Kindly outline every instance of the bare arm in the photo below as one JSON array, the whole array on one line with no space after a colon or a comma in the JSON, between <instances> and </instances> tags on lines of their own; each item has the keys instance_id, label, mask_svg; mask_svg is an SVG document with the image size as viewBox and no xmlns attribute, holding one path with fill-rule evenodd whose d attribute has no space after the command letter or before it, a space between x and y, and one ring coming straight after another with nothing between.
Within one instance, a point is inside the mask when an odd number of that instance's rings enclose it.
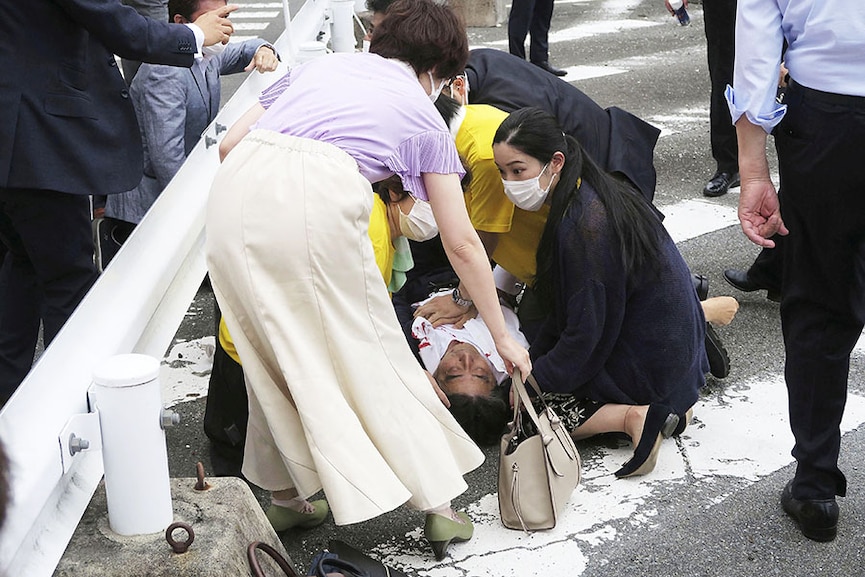
<instances>
[{"instance_id":1,"label":"bare arm","mask_svg":"<svg viewBox=\"0 0 865 577\"><path fill-rule=\"evenodd\" d=\"M755 244L768 248L774 248L775 242L768 239L776 233L786 236L788 232L781 218L778 197L774 186L770 178L766 150L767 135L762 127L752 124L743 114L736 123L739 148L739 164L741 180L741 188L738 213L743 232Z\"/></svg>"},{"instance_id":2,"label":"bare arm","mask_svg":"<svg viewBox=\"0 0 865 577\"><path fill-rule=\"evenodd\" d=\"M450 295L443 295L432 299L417 308L414 312L415 317L421 316L431 322L434 328L445 324L452 324L457 328L462 328L468 320L476 317L478 312L474 305L466 307L458 305ZM492 233L481 231L476 231L484 247L488 260L494 252L498 242L498 233ZM465 299L471 300L471 294L468 288L464 283L460 283L459 288L461 296Z\"/></svg>"},{"instance_id":3,"label":"bare arm","mask_svg":"<svg viewBox=\"0 0 865 577\"><path fill-rule=\"evenodd\" d=\"M488 258L482 244L467 215L458 177L454 174L445 175L425 172L423 178L438 226L444 248L455 271L471 295L473 301L496 343L497 350L510 370L516 365L524 375L531 373L531 364L527 351L514 340L507 330L498 299Z\"/></svg>"},{"instance_id":4,"label":"bare arm","mask_svg":"<svg viewBox=\"0 0 865 577\"><path fill-rule=\"evenodd\" d=\"M246 135L249 131L250 127L264 114L265 108L258 103L256 103L233 124L221 142L219 147L220 161L223 161L228 154Z\"/></svg>"}]
</instances>

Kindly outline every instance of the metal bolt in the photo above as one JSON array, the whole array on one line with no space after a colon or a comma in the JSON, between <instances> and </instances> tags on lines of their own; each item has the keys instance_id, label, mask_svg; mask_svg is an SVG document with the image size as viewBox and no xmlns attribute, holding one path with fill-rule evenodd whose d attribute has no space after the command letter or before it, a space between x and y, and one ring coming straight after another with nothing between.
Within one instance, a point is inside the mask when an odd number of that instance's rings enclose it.
<instances>
[{"instance_id":1,"label":"metal bolt","mask_svg":"<svg viewBox=\"0 0 865 577\"><path fill-rule=\"evenodd\" d=\"M224 131L228 130L227 129L226 125L221 124L216 122L215 127L215 131L217 135Z\"/></svg>"},{"instance_id":2,"label":"metal bolt","mask_svg":"<svg viewBox=\"0 0 865 577\"><path fill-rule=\"evenodd\" d=\"M88 440L78 437L72 432L69 439L69 452L73 456L79 452L89 449L90 443Z\"/></svg>"},{"instance_id":3,"label":"metal bolt","mask_svg":"<svg viewBox=\"0 0 865 577\"><path fill-rule=\"evenodd\" d=\"M179 414L172 410L163 408L160 415L160 425L163 430L170 427L175 426L179 424L181 419Z\"/></svg>"},{"instance_id":4,"label":"metal bolt","mask_svg":"<svg viewBox=\"0 0 865 577\"><path fill-rule=\"evenodd\" d=\"M209 136L205 135L205 140L206 148L210 148L213 145L217 143L216 139Z\"/></svg>"}]
</instances>

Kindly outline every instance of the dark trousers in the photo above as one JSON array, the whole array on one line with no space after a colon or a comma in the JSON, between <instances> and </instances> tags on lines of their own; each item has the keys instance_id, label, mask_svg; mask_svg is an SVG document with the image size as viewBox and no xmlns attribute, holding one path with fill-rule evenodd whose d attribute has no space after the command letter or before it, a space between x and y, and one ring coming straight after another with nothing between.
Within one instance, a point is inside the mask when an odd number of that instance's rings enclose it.
<instances>
[{"instance_id":1,"label":"dark trousers","mask_svg":"<svg viewBox=\"0 0 865 577\"><path fill-rule=\"evenodd\" d=\"M222 313L214 299L215 335L216 333L214 360L208 387L208 393L203 424L204 431L210 442L210 453L214 476L242 476L241 471L248 421L248 398L242 366L229 356L221 345L219 339L219 321Z\"/></svg>"},{"instance_id":2,"label":"dark trousers","mask_svg":"<svg viewBox=\"0 0 865 577\"><path fill-rule=\"evenodd\" d=\"M738 173L738 155L737 136L724 95L727 84L732 85L735 53L735 25L737 0L703 0L705 33L707 41L708 68L711 82L710 111L710 136L712 155L716 162L718 172Z\"/></svg>"},{"instance_id":3,"label":"dark trousers","mask_svg":"<svg viewBox=\"0 0 865 577\"><path fill-rule=\"evenodd\" d=\"M771 291L780 293L782 280L783 268L783 248L787 238L776 234L772 239L775 243L775 248L769 249L762 249L748 270L748 278L760 286L766 287Z\"/></svg>"},{"instance_id":4,"label":"dark trousers","mask_svg":"<svg viewBox=\"0 0 865 577\"><path fill-rule=\"evenodd\" d=\"M788 111L774 133L779 160L782 216L790 232L784 247L783 296L780 310L786 350L785 373L789 395L790 423L796 442L792 453L798 464L793 487L793 496L800 499L828 498L846 494L846 479L837 464L840 448L840 424L845 407L850 354L865 325L865 173L858 169L865 144L865 99L841 98L805 90L794 84L787 91Z\"/></svg>"},{"instance_id":5,"label":"dark trousers","mask_svg":"<svg viewBox=\"0 0 865 577\"><path fill-rule=\"evenodd\" d=\"M93 246L90 222L90 204L87 196L40 190L0 188L0 239L6 251L0 270L0 404L5 403L29 371L34 357L41 322L43 326L43 340L47 347L97 278L93 260Z\"/></svg>"},{"instance_id":6,"label":"dark trousers","mask_svg":"<svg viewBox=\"0 0 865 577\"><path fill-rule=\"evenodd\" d=\"M524 47L527 34L531 35L529 57L530 61L536 63L547 62L549 58L549 49L548 38L553 10L554 0L513 0L508 21L508 29L509 49L510 53L523 59L527 58Z\"/></svg>"}]
</instances>

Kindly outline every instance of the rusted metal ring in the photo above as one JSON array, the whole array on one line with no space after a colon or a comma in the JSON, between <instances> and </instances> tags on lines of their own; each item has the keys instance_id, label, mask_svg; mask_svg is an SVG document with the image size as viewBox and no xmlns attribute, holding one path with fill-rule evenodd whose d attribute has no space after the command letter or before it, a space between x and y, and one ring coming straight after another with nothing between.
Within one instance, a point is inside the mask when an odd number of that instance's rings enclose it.
<instances>
[{"instance_id":1,"label":"rusted metal ring","mask_svg":"<svg viewBox=\"0 0 865 577\"><path fill-rule=\"evenodd\" d=\"M291 567L288 562L276 549L269 545L259 541L251 542L247 549L247 556L252 573L254 577L266 577L260 565L256 555L256 549L260 549L269 555L277 564L287 577L300 577L298 573Z\"/></svg>"},{"instance_id":2,"label":"rusted metal ring","mask_svg":"<svg viewBox=\"0 0 865 577\"><path fill-rule=\"evenodd\" d=\"M193 542L195 537L193 529L189 524L182 522L174 522L167 527L165 534L166 540L175 553L181 554L186 552ZM173 536L173 532L177 529L184 529L187 533L187 539L183 541L177 541Z\"/></svg>"},{"instance_id":3,"label":"rusted metal ring","mask_svg":"<svg viewBox=\"0 0 865 577\"><path fill-rule=\"evenodd\" d=\"M205 491L211 488L210 484L205 481L204 466L199 460L196 465L197 481L194 487L195 491Z\"/></svg>"}]
</instances>

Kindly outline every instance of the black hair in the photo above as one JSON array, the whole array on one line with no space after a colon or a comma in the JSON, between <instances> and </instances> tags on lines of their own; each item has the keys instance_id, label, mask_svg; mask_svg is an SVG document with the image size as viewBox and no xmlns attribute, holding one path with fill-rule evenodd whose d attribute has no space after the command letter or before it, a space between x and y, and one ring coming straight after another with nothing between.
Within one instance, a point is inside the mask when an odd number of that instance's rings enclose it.
<instances>
[{"instance_id":1,"label":"black hair","mask_svg":"<svg viewBox=\"0 0 865 577\"><path fill-rule=\"evenodd\" d=\"M436 108L445 121L446 125L450 128L451 123L456 117L462 106L457 100L441 92L434 104Z\"/></svg>"},{"instance_id":2,"label":"black hair","mask_svg":"<svg viewBox=\"0 0 865 577\"><path fill-rule=\"evenodd\" d=\"M387 178L372 185L373 191L379 195L386 205L399 201L408 196L409 192L405 191L401 180L399 176L395 174ZM398 195L398 199L396 201L392 201L390 197L390 192L394 192Z\"/></svg>"},{"instance_id":3,"label":"black hair","mask_svg":"<svg viewBox=\"0 0 865 577\"><path fill-rule=\"evenodd\" d=\"M552 278L553 250L559 226L568 207L579 192L577 184L580 178L592 186L604 207L613 235L619 242L622 261L628 276L645 266L658 264L660 256L659 220L646 201L631 189L601 169L588 155L574 138L563 133L554 116L537 108L524 108L513 112L502 123L494 136L493 144L505 143L543 163L549 162L557 151L565 154L565 162L553 192L550 212L536 254L536 275L533 288L539 297L539 301L549 306L552 301Z\"/></svg>"},{"instance_id":4,"label":"black hair","mask_svg":"<svg viewBox=\"0 0 865 577\"><path fill-rule=\"evenodd\" d=\"M480 446L489 446L499 443L505 428L512 415L508 400L508 388L504 386L495 386L488 396L474 396L462 394L449 394L450 410L453 416L471 438Z\"/></svg>"},{"instance_id":5,"label":"black hair","mask_svg":"<svg viewBox=\"0 0 865 577\"><path fill-rule=\"evenodd\" d=\"M365 5L367 9L372 12L386 13L391 4L396 0L366 0Z\"/></svg>"},{"instance_id":6,"label":"black hair","mask_svg":"<svg viewBox=\"0 0 865 577\"><path fill-rule=\"evenodd\" d=\"M168 5L169 22L173 22L175 15L179 14L188 21L192 23L192 16L199 8L200 4L200 0L169 0Z\"/></svg>"}]
</instances>

